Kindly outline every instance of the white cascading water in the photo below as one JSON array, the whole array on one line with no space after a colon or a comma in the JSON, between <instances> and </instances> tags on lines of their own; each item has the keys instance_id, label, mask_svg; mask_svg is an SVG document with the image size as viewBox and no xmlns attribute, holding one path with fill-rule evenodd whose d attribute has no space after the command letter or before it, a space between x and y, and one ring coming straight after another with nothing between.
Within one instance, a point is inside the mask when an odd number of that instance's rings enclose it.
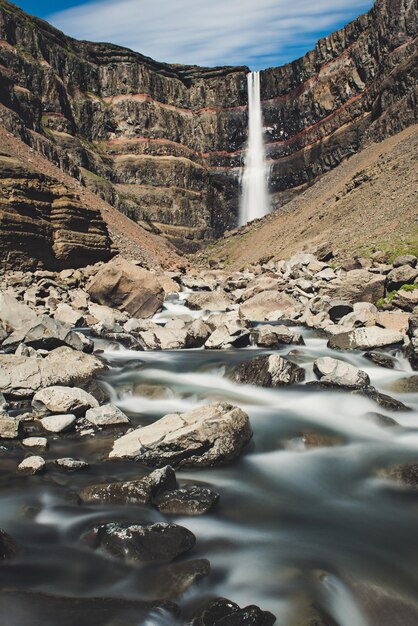
<instances>
[{"instance_id":1,"label":"white cascading water","mask_svg":"<svg viewBox=\"0 0 418 626\"><path fill-rule=\"evenodd\" d=\"M240 226L265 215L270 211L270 204L268 190L268 172L263 134L264 134L260 89L260 72L252 72L247 75L249 111L249 133L244 170L242 178L242 194L239 219Z\"/></svg>"}]
</instances>

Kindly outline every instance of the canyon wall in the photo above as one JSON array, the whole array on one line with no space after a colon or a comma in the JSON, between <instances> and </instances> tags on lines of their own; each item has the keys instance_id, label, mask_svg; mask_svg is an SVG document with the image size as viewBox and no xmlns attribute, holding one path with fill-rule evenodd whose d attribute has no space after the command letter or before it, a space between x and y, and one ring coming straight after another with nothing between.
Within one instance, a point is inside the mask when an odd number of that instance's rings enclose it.
<instances>
[{"instance_id":1,"label":"canyon wall","mask_svg":"<svg viewBox=\"0 0 418 626\"><path fill-rule=\"evenodd\" d=\"M0 120L8 129L140 224L155 232L161 232L179 246L189 250L220 235L236 224L239 196L239 179L247 133L246 67L204 68L162 64L119 46L75 41L41 20L29 16L5 0L0 0ZM315 50L291 64L262 72L261 82L274 203L278 207L371 139L380 140L416 121L416 79L414 75L416 23L413 0L378 0L372 10L343 29L320 41Z\"/></svg>"}]
</instances>

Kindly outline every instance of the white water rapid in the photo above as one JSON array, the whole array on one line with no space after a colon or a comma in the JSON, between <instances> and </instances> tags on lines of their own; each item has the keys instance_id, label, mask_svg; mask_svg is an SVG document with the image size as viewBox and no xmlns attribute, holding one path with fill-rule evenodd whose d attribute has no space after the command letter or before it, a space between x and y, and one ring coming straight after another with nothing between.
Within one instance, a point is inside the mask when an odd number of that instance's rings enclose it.
<instances>
[{"instance_id":1,"label":"white water rapid","mask_svg":"<svg viewBox=\"0 0 418 626\"><path fill-rule=\"evenodd\" d=\"M252 72L247 75L249 111L249 133L245 164L242 180L242 194L239 219L240 226L265 215L270 211L270 204L268 190L268 172L263 134L264 133L260 91L260 72Z\"/></svg>"}]
</instances>

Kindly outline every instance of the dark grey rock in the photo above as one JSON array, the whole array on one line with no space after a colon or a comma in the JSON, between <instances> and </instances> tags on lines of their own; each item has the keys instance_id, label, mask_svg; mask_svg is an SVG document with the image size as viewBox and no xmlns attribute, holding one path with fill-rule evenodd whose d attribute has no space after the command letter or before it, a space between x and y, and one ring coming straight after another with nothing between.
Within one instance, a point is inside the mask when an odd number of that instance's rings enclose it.
<instances>
[{"instance_id":1,"label":"dark grey rock","mask_svg":"<svg viewBox=\"0 0 418 626\"><path fill-rule=\"evenodd\" d=\"M191 626L271 626L276 623L276 618L270 613L262 610L256 606L249 606L241 610L237 604L223 598L212 600L203 612L191 622Z\"/></svg>"},{"instance_id":2,"label":"dark grey rock","mask_svg":"<svg viewBox=\"0 0 418 626\"><path fill-rule=\"evenodd\" d=\"M184 515L201 515L207 513L215 506L219 499L219 495L209 489L194 485L189 486L185 486L175 490L162 493L161 495L154 499L154 503L161 513L167 514Z\"/></svg>"},{"instance_id":3,"label":"dark grey rock","mask_svg":"<svg viewBox=\"0 0 418 626\"><path fill-rule=\"evenodd\" d=\"M375 351L369 351L362 356L375 364L388 369L394 369L397 362L395 358L383 352Z\"/></svg>"},{"instance_id":4,"label":"dark grey rock","mask_svg":"<svg viewBox=\"0 0 418 626\"><path fill-rule=\"evenodd\" d=\"M305 370L278 355L263 355L241 363L234 371L232 376L234 381L241 384L250 384L265 387L276 387L290 385L302 382L305 378Z\"/></svg>"}]
</instances>

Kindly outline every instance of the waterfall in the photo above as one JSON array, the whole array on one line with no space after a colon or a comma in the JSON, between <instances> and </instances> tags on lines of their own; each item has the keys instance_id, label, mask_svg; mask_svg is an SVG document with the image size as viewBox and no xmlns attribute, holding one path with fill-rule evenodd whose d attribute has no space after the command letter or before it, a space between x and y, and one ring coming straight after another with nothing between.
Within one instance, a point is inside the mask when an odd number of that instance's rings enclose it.
<instances>
[{"instance_id":1,"label":"waterfall","mask_svg":"<svg viewBox=\"0 0 418 626\"><path fill-rule=\"evenodd\" d=\"M239 220L240 225L264 216L270 211L270 203L268 191L268 170L266 160L264 140L263 135L264 131L261 105L260 86L260 72L252 72L247 75L249 111L249 132L244 171L242 177L242 193Z\"/></svg>"}]
</instances>

